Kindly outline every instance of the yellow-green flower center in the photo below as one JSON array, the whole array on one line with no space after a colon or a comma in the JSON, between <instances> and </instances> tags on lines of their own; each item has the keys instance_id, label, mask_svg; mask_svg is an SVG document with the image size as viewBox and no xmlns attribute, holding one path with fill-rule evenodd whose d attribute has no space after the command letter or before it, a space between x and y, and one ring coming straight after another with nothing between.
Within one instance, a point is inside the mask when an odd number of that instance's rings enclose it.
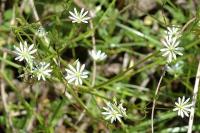
<instances>
[{"instance_id":1,"label":"yellow-green flower center","mask_svg":"<svg viewBox=\"0 0 200 133\"><path fill-rule=\"evenodd\" d=\"M171 45L169 47L169 51L172 52L174 51L175 47Z\"/></svg>"}]
</instances>

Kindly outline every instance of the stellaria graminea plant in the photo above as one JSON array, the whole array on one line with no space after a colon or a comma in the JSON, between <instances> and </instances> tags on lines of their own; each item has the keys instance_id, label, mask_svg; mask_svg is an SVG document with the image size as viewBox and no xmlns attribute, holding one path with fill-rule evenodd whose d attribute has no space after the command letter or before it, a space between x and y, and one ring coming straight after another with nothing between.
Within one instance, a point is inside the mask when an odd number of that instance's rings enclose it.
<instances>
[{"instance_id":1,"label":"stellaria graminea plant","mask_svg":"<svg viewBox=\"0 0 200 133\"><path fill-rule=\"evenodd\" d=\"M179 39L180 35L181 37L180 33L179 33L177 28L172 28L172 29L168 27L167 29L169 30L165 31L166 35L164 37L162 41L162 44L166 47L159 50L162 52L162 56L166 57L167 58L167 62L170 63L177 58L176 55L178 55L182 56L183 54L180 52L184 49L181 47L179 47L180 42Z\"/></svg>"},{"instance_id":2,"label":"stellaria graminea plant","mask_svg":"<svg viewBox=\"0 0 200 133\"><path fill-rule=\"evenodd\" d=\"M79 23L83 22L84 23L88 23L88 20L91 18L86 16L88 13L88 11L84 12L84 8L82 8L80 13L78 12L76 8L74 8L74 12L69 11L69 12L71 16L68 17L72 20L72 23Z\"/></svg>"},{"instance_id":3,"label":"stellaria graminea plant","mask_svg":"<svg viewBox=\"0 0 200 133\"><path fill-rule=\"evenodd\" d=\"M170 26L172 27L167 27L167 30L165 32L166 35L178 38L181 37L180 30L179 28L175 26Z\"/></svg>"},{"instance_id":4,"label":"stellaria graminea plant","mask_svg":"<svg viewBox=\"0 0 200 133\"><path fill-rule=\"evenodd\" d=\"M40 26L36 32L35 35L39 37L44 39L47 44L51 43L50 42L49 38L47 36L48 32L46 32L45 28L42 26Z\"/></svg>"},{"instance_id":5,"label":"stellaria graminea plant","mask_svg":"<svg viewBox=\"0 0 200 133\"><path fill-rule=\"evenodd\" d=\"M166 66L166 71L170 74L175 76L176 77L181 76L179 75L183 74L183 70L184 62L183 61L179 61L174 64L171 64Z\"/></svg>"},{"instance_id":6,"label":"stellaria graminea plant","mask_svg":"<svg viewBox=\"0 0 200 133\"><path fill-rule=\"evenodd\" d=\"M41 79L45 81L47 77L50 77L50 73L52 72L52 69L48 68L50 67L50 63L43 62L39 62L41 63L37 64L35 67L34 66L32 71L33 77L37 77L38 80L42 80Z\"/></svg>"},{"instance_id":7,"label":"stellaria graminea plant","mask_svg":"<svg viewBox=\"0 0 200 133\"><path fill-rule=\"evenodd\" d=\"M75 86L82 85L82 83L83 81L81 80L87 78L89 73L86 71L84 71L85 67L85 64L81 65L80 66L80 62L78 60L76 63L76 67L73 67L73 66L69 64L68 66L69 67L65 69L67 73L67 76L65 78L68 82L69 83L73 83L73 81Z\"/></svg>"},{"instance_id":8,"label":"stellaria graminea plant","mask_svg":"<svg viewBox=\"0 0 200 133\"><path fill-rule=\"evenodd\" d=\"M92 59L98 62L98 61L102 61L106 59L107 57L107 55L103 52L101 50L95 51L97 50L93 50L89 51L89 54Z\"/></svg>"},{"instance_id":9,"label":"stellaria graminea plant","mask_svg":"<svg viewBox=\"0 0 200 133\"><path fill-rule=\"evenodd\" d=\"M20 42L20 46L18 47L14 46L15 50L14 53L18 56L14 59L20 61L21 61L25 60L28 64L32 66L32 59L36 58L32 55L35 53L36 53L37 49L34 49L34 44L33 44L29 46L28 46L26 41L22 42L24 43Z\"/></svg>"},{"instance_id":10,"label":"stellaria graminea plant","mask_svg":"<svg viewBox=\"0 0 200 133\"><path fill-rule=\"evenodd\" d=\"M181 99L179 96L178 101L179 102L175 102L175 106L176 105L174 109L172 110L174 111L178 111L178 116L181 116L183 119L184 117L185 116L189 117L190 109L192 105L193 104L188 104L188 103L190 99L191 98L189 98L185 100L185 96L184 95Z\"/></svg>"},{"instance_id":11,"label":"stellaria graminea plant","mask_svg":"<svg viewBox=\"0 0 200 133\"><path fill-rule=\"evenodd\" d=\"M43 26L40 26L36 32L35 35L39 37L43 37L47 35L49 33L47 32L46 32Z\"/></svg>"},{"instance_id":12,"label":"stellaria graminea plant","mask_svg":"<svg viewBox=\"0 0 200 133\"><path fill-rule=\"evenodd\" d=\"M103 107L103 109L106 111L101 113L103 114L101 115L104 115L106 120L110 120L111 124L112 123L117 120L120 122L121 122L121 118L124 117L128 116L126 114L126 108L124 108L121 102L118 106L117 103L117 102L112 103L110 102L106 102L107 107Z\"/></svg>"}]
</instances>

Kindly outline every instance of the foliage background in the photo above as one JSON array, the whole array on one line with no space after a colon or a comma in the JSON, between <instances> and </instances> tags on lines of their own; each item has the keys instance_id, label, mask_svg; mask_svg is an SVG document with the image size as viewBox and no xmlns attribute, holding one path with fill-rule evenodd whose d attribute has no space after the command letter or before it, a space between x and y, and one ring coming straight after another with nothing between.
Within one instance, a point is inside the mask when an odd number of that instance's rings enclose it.
<instances>
[{"instance_id":1,"label":"foliage background","mask_svg":"<svg viewBox=\"0 0 200 133\"><path fill-rule=\"evenodd\" d=\"M1 82L1 90L3 86L6 90L7 104L13 127L9 127L9 120L4 108L2 100L0 103L0 132L10 132L14 129L19 132L117 132L151 132L151 121L150 121L152 101L156 87L166 62L159 52L162 45L160 41L167 26L177 25L181 27L187 25L181 37L181 46L184 47L184 55L178 58L175 63L179 62L181 66L171 73L167 72L163 80L156 107L155 121L154 125L157 132L172 132L173 129L177 132L184 132L188 129L184 128L188 123L188 118L181 119L172 110L177 97L182 96L191 97L200 53L199 44L200 26L199 17L200 13L199 8L200 4L198 0L93 0L35 0L34 3L41 23L48 32L48 37L50 41L49 47L45 44L44 40L36 37L34 33L40 25L30 4L30 0L1 0L0 27L0 50L1 70L0 74ZM13 45L18 45L21 40L27 40L29 44L33 43L37 45L38 50L37 61L49 61L53 67L53 71L52 78L43 83L31 78L27 75L23 78L18 77L27 70L25 63L15 62L13 52ZM91 72L90 77L84 82L84 86L77 88L72 88L62 79L64 71L68 63L74 62L77 59L86 65L87 70ZM123 119L124 125L117 123L111 124L103 119L101 112L106 100L112 101L114 97L119 101L123 102L127 110L128 117ZM93 32L95 33L96 47L108 54L107 60L97 65L97 74L95 87L91 87L92 73L93 64L88 54L88 50L92 49L92 36ZM83 7L95 13L95 16L92 20L94 27L93 31L88 24L74 24L68 19L69 13L75 6L78 10ZM194 126L196 131L200 131L200 98L198 98L195 116ZM131 65L134 69L124 73ZM196 20L186 25L193 17ZM80 121L79 118L81 113L85 114ZM60 62L60 66L57 66L54 60ZM88 111L84 111L85 106ZM150 53L154 55L149 57Z\"/></svg>"}]
</instances>

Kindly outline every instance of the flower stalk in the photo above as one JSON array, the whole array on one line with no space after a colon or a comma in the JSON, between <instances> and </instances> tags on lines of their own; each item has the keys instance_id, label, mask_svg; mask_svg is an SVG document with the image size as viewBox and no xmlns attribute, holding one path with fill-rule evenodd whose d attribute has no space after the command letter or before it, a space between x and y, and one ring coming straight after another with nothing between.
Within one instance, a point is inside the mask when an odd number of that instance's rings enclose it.
<instances>
[{"instance_id":1,"label":"flower stalk","mask_svg":"<svg viewBox=\"0 0 200 133\"><path fill-rule=\"evenodd\" d=\"M186 133L192 133L193 122L194 120L195 107L197 99L198 90L199 88L200 74L200 61L199 59L199 63L197 71L195 83L193 92L192 103L190 114L188 128L188 132Z\"/></svg>"},{"instance_id":2,"label":"flower stalk","mask_svg":"<svg viewBox=\"0 0 200 133\"><path fill-rule=\"evenodd\" d=\"M153 102L151 116L151 125L152 133L154 133L154 112L156 103L156 99L158 95L160 88L161 83L163 78L165 74L165 69L164 69L161 76L159 81L155 92L155 96Z\"/></svg>"}]
</instances>

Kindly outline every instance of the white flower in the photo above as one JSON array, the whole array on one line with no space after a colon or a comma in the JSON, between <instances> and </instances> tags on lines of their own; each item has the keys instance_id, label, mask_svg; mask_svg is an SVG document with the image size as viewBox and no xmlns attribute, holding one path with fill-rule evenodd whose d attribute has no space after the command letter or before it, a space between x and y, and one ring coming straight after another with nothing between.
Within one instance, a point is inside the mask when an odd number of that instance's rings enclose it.
<instances>
[{"instance_id":1,"label":"white flower","mask_svg":"<svg viewBox=\"0 0 200 133\"><path fill-rule=\"evenodd\" d=\"M184 64L184 62L183 61L179 61L174 64L171 64L166 66L167 69L166 69L168 73L175 76L176 77L182 74L183 73L183 69L182 71Z\"/></svg>"},{"instance_id":2,"label":"white flower","mask_svg":"<svg viewBox=\"0 0 200 133\"><path fill-rule=\"evenodd\" d=\"M105 115L105 119L108 120L110 119L111 123L112 123L117 120L120 122L121 122L121 118L124 117L126 117L126 108L123 107L121 102L118 106L116 102L115 101L113 105L111 102L108 102L106 103L107 107L103 107L103 109L106 111L101 113L104 115Z\"/></svg>"},{"instance_id":3,"label":"white flower","mask_svg":"<svg viewBox=\"0 0 200 133\"><path fill-rule=\"evenodd\" d=\"M96 8L90 12L90 15L93 19L95 17L97 13L101 10L102 6L96 6Z\"/></svg>"},{"instance_id":4,"label":"white flower","mask_svg":"<svg viewBox=\"0 0 200 133\"><path fill-rule=\"evenodd\" d=\"M43 37L47 35L49 33L47 32L46 32L44 28L41 26L40 26L35 34L37 35L35 36L42 37Z\"/></svg>"},{"instance_id":5,"label":"white flower","mask_svg":"<svg viewBox=\"0 0 200 133\"><path fill-rule=\"evenodd\" d=\"M107 55L103 52L99 50L98 51L94 50L90 50L92 51L89 51L89 54L93 60L98 61L102 61L106 59L107 57Z\"/></svg>"},{"instance_id":6,"label":"white flower","mask_svg":"<svg viewBox=\"0 0 200 133\"><path fill-rule=\"evenodd\" d=\"M189 97L186 101L184 96L183 95L182 100L179 96L178 101L179 102L175 102L175 106L176 105L174 109L172 110L174 111L178 111L178 116L182 116L180 117L184 118L184 115L188 117L191 109L189 108L193 105L192 104L188 104L188 103L190 99Z\"/></svg>"},{"instance_id":7,"label":"white flower","mask_svg":"<svg viewBox=\"0 0 200 133\"><path fill-rule=\"evenodd\" d=\"M50 63L40 62L39 64L34 67L32 71L34 77L35 75L39 81L40 80L43 79L41 80L46 80L46 77L50 77L50 73L52 72L52 69L49 69L50 65Z\"/></svg>"},{"instance_id":8,"label":"white flower","mask_svg":"<svg viewBox=\"0 0 200 133\"><path fill-rule=\"evenodd\" d=\"M176 60L176 55L178 55L182 56L183 54L180 52L184 49L182 47L178 47L180 42L181 41L178 41L176 37L169 36L165 36L164 40L162 40L163 45L167 48L162 48L160 51L162 52L162 56L167 57L167 62L170 63L174 60Z\"/></svg>"},{"instance_id":9,"label":"white flower","mask_svg":"<svg viewBox=\"0 0 200 133\"><path fill-rule=\"evenodd\" d=\"M176 55L184 55L180 52L184 49L182 47L178 47L180 42L179 39L179 37L181 37L180 31L179 28L178 28L174 26L170 27L167 27L167 30L165 32L166 34L163 40L162 41L163 45L167 48L162 48L160 51L162 52L162 56L167 57L167 62L170 63L174 60L176 60Z\"/></svg>"},{"instance_id":10,"label":"white flower","mask_svg":"<svg viewBox=\"0 0 200 133\"><path fill-rule=\"evenodd\" d=\"M29 63L31 63L33 58L35 57L31 55L34 54L37 50L38 49L34 49L34 44L32 44L32 45L28 47L27 44L27 43L25 40L24 43L20 42L20 46L19 47L15 47L14 45L15 51L13 52L17 54L17 58L16 56L15 60L22 61L24 60L28 62Z\"/></svg>"},{"instance_id":11,"label":"white flower","mask_svg":"<svg viewBox=\"0 0 200 133\"><path fill-rule=\"evenodd\" d=\"M126 108L123 107L123 103L120 103L118 106L118 108L122 114L123 116L127 116L126 113Z\"/></svg>"},{"instance_id":12,"label":"white flower","mask_svg":"<svg viewBox=\"0 0 200 133\"><path fill-rule=\"evenodd\" d=\"M79 23L83 22L84 23L88 23L88 20L91 18L86 16L88 13L88 11L84 12L84 8L82 8L80 13L78 13L76 8L74 8L74 13L70 11L69 12L71 16L68 17L72 20L72 23Z\"/></svg>"},{"instance_id":13,"label":"white flower","mask_svg":"<svg viewBox=\"0 0 200 133\"><path fill-rule=\"evenodd\" d=\"M64 78L69 82L67 83L71 83L74 82L76 86L78 85L82 85L82 79L87 78L88 76L88 72L86 71L84 71L85 65L84 63L81 67L79 60L78 62L77 60L76 67L75 69L72 65L69 64L68 67L68 69L65 69L67 73L67 76Z\"/></svg>"},{"instance_id":14,"label":"white flower","mask_svg":"<svg viewBox=\"0 0 200 133\"><path fill-rule=\"evenodd\" d=\"M181 36L180 33L180 29L174 26L170 27L167 27L167 30L164 32L169 36L170 36L178 38Z\"/></svg>"}]
</instances>

